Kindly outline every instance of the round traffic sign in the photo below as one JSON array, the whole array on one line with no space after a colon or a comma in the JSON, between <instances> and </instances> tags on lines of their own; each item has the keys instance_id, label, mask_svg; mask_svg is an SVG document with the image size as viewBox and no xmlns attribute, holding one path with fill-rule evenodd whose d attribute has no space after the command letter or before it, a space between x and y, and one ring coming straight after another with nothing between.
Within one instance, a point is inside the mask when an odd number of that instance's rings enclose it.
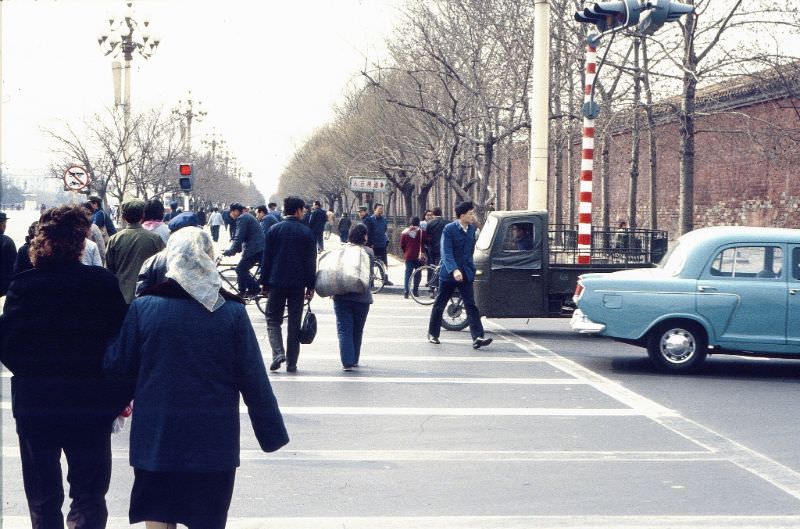
<instances>
[{"instance_id":1,"label":"round traffic sign","mask_svg":"<svg viewBox=\"0 0 800 529\"><path fill-rule=\"evenodd\" d=\"M66 189L73 191L78 191L88 187L90 180L88 171L83 166L71 166L66 170L63 178Z\"/></svg>"}]
</instances>

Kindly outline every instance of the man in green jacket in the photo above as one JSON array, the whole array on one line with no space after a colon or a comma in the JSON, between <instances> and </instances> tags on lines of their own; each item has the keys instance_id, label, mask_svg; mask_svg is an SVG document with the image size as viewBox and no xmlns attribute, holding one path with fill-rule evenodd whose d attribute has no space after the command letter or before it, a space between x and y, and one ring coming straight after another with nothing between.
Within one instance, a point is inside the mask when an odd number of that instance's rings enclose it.
<instances>
[{"instance_id":1,"label":"man in green jacket","mask_svg":"<svg viewBox=\"0 0 800 529\"><path fill-rule=\"evenodd\" d=\"M139 199L133 199L122 204L122 217L128 224L127 228L118 232L110 238L107 248L106 261L108 270L117 277L121 291L126 303L130 304L134 298L138 274L145 260L164 249L165 245L161 237L153 232L144 229L141 225L145 206L145 202Z\"/></svg>"}]
</instances>

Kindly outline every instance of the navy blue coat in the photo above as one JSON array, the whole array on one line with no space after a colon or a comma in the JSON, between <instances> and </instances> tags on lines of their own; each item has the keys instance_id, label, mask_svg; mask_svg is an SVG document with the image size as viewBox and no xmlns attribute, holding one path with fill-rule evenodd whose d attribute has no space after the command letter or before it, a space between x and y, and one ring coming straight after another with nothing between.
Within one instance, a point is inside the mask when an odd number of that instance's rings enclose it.
<instances>
[{"instance_id":1,"label":"navy blue coat","mask_svg":"<svg viewBox=\"0 0 800 529\"><path fill-rule=\"evenodd\" d=\"M466 232L462 230L460 222L456 220L446 225L442 232L440 249L441 253L441 259L440 263L443 271L440 275L442 281L454 281L453 272L458 268L468 282L474 280L476 268L473 260L473 256L476 240L476 227L470 223Z\"/></svg>"},{"instance_id":2,"label":"navy blue coat","mask_svg":"<svg viewBox=\"0 0 800 529\"><path fill-rule=\"evenodd\" d=\"M117 339L107 350L104 366L108 375L134 378L136 383L130 441L130 463L135 468L155 472L213 472L231 470L239 466L240 438L239 394L243 397L260 447L265 451L273 451L288 443L288 436L267 376L258 342L244 305L229 298L223 306L212 313L186 294L176 282L170 280L147 291L132 303Z\"/></svg>"},{"instance_id":3,"label":"navy blue coat","mask_svg":"<svg viewBox=\"0 0 800 529\"><path fill-rule=\"evenodd\" d=\"M316 276L316 241L310 229L300 220L295 217L287 217L284 221L277 224L270 229L267 235L267 241L262 262L262 271L259 284L272 287L291 289L314 288Z\"/></svg>"},{"instance_id":4,"label":"navy blue coat","mask_svg":"<svg viewBox=\"0 0 800 529\"><path fill-rule=\"evenodd\" d=\"M388 245L388 238L386 234L388 223L385 216L381 216L379 217L374 214L368 217L365 217L364 222L368 229L368 245L374 248L386 248Z\"/></svg>"},{"instance_id":5,"label":"navy blue coat","mask_svg":"<svg viewBox=\"0 0 800 529\"><path fill-rule=\"evenodd\" d=\"M313 234L322 234L325 229L325 225L327 221L327 215L325 211L321 208L317 208L312 210L309 220L309 226Z\"/></svg>"},{"instance_id":6,"label":"navy blue coat","mask_svg":"<svg viewBox=\"0 0 800 529\"><path fill-rule=\"evenodd\" d=\"M76 262L72 264L42 266L21 273L14 278L8 291L3 315L0 319L0 360L14 375L11 380L12 408L20 434L53 436L55 432L70 436L103 432L110 434L112 422L132 398L132 386L124 381L112 381L103 376L102 365L106 346L119 330L127 309L115 276L101 267L86 266Z\"/></svg>"},{"instance_id":7,"label":"navy blue coat","mask_svg":"<svg viewBox=\"0 0 800 529\"><path fill-rule=\"evenodd\" d=\"M265 242L264 233L259 222L254 216L247 213L241 213L236 220L236 231L229 251L233 253L243 251L243 258L258 254L263 254Z\"/></svg>"}]
</instances>

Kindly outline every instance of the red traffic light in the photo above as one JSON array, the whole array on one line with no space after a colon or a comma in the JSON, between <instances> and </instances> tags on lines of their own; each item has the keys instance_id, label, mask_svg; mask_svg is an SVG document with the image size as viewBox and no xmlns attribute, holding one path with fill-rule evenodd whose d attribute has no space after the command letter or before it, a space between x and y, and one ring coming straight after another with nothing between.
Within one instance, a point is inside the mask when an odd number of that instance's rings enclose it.
<instances>
[{"instance_id":1,"label":"red traffic light","mask_svg":"<svg viewBox=\"0 0 800 529\"><path fill-rule=\"evenodd\" d=\"M187 163L185 164L179 164L179 174L182 176L191 176L192 174L192 165Z\"/></svg>"}]
</instances>

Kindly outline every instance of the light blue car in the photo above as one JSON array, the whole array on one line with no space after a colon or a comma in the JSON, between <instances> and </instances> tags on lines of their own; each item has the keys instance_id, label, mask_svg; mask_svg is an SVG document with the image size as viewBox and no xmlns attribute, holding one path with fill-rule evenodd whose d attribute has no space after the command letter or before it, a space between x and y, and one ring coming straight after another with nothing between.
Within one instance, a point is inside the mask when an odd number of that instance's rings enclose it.
<instances>
[{"instance_id":1,"label":"light blue car","mask_svg":"<svg viewBox=\"0 0 800 529\"><path fill-rule=\"evenodd\" d=\"M574 299L577 307L571 321L572 329L582 333L596 334L647 348L649 357L662 370L677 372L691 371L699 366L708 354L729 353L782 357L800 357L800 230L773 228L739 227L713 227L695 230L679 238L658 268L632 270L605 274L589 274L580 276Z\"/></svg>"}]
</instances>

